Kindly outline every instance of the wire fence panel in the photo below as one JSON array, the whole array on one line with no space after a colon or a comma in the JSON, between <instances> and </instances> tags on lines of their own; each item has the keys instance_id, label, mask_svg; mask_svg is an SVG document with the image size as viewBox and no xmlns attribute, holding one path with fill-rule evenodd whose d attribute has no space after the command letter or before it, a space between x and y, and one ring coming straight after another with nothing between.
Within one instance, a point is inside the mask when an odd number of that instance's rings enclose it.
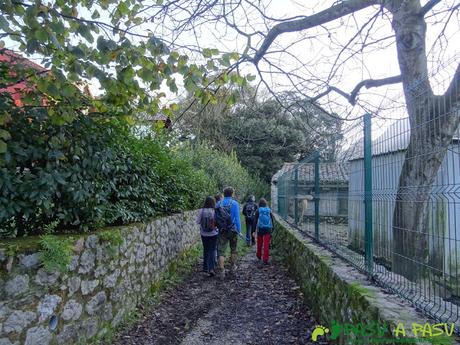
<instances>
[{"instance_id":1,"label":"wire fence panel","mask_svg":"<svg viewBox=\"0 0 460 345\"><path fill-rule=\"evenodd\" d=\"M437 105L436 97L430 97L425 106L431 109L429 115L416 120L405 117L384 122L377 114L373 115L371 131L370 116L361 118L350 125L344 134L345 140L342 150L335 161L324 161L319 152L297 163L287 163L274 177L278 194L275 201L275 209L281 217L367 274L375 281L408 300L426 314L441 322L456 323L456 333L460 329L460 133L457 127L449 135L444 135L449 129L448 117L458 127L460 112L459 103ZM441 111L435 107L444 107Z\"/></svg>"}]
</instances>

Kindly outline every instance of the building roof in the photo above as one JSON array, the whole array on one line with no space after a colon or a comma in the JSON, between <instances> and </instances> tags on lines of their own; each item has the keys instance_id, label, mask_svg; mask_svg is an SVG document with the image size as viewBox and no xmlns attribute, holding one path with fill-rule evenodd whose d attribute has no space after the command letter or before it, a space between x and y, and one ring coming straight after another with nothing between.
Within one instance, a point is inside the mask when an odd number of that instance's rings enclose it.
<instances>
[{"instance_id":1,"label":"building roof","mask_svg":"<svg viewBox=\"0 0 460 345\"><path fill-rule=\"evenodd\" d=\"M409 120L406 116L406 118L396 120L378 137L372 141L372 156L377 156L406 150L409 144L410 136L411 133ZM361 138L342 155L344 160L350 161L363 159L364 155L363 138ZM460 127L454 135L453 140L460 140Z\"/></svg>"},{"instance_id":2,"label":"building roof","mask_svg":"<svg viewBox=\"0 0 460 345\"><path fill-rule=\"evenodd\" d=\"M37 64L8 49L0 49L0 62L8 65L9 66L17 66L23 68L31 68L39 74L43 74L48 72L48 70ZM13 100L16 106L23 106L22 98L24 93L30 92L32 88L27 82L27 76L15 82L13 82L7 85L3 88L0 88L0 92L4 92L9 93ZM9 72L11 76L15 76L17 71L14 70L14 68L9 68Z\"/></svg>"},{"instance_id":3,"label":"building roof","mask_svg":"<svg viewBox=\"0 0 460 345\"><path fill-rule=\"evenodd\" d=\"M349 166L347 162L341 163L320 163L319 166L320 184L333 183L341 183L345 184L348 183L349 177ZM292 181L294 178L294 168L298 166L298 180L302 183L315 183L315 163L285 163L281 169L273 176L272 181L277 181L283 174L291 172L290 176Z\"/></svg>"},{"instance_id":4,"label":"building roof","mask_svg":"<svg viewBox=\"0 0 460 345\"><path fill-rule=\"evenodd\" d=\"M12 65L19 65L29 67L40 72L45 72L48 70L43 67L24 57L8 49L1 49L0 52L0 61L3 62L7 62L11 64Z\"/></svg>"},{"instance_id":5,"label":"building roof","mask_svg":"<svg viewBox=\"0 0 460 345\"><path fill-rule=\"evenodd\" d=\"M165 128L168 129L172 126L172 120L167 116L161 113L153 114L149 114L144 112L139 114L139 115L143 121L150 122L161 122L163 123Z\"/></svg>"}]
</instances>

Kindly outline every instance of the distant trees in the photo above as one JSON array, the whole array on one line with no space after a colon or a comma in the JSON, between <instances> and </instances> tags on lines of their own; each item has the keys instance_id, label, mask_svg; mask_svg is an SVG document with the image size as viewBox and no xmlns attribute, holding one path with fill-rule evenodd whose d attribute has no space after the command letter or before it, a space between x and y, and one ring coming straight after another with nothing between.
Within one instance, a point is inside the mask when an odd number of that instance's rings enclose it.
<instances>
[{"instance_id":1,"label":"distant trees","mask_svg":"<svg viewBox=\"0 0 460 345\"><path fill-rule=\"evenodd\" d=\"M337 144L341 137L341 131L342 121L315 106L306 100L298 99L295 95L285 93L278 101L272 98L264 101L258 101L250 95L243 95L242 100L232 108L225 102L209 105L203 109L199 107L191 107L180 117L177 131L182 137L198 142L207 142L219 149L227 152L235 151L242 165L268 182L276 171L281 167L284 162L291 162L306 156L315 150L320 150L326 159L333 159L337 150Z\"/></svg>"}]
</instances>

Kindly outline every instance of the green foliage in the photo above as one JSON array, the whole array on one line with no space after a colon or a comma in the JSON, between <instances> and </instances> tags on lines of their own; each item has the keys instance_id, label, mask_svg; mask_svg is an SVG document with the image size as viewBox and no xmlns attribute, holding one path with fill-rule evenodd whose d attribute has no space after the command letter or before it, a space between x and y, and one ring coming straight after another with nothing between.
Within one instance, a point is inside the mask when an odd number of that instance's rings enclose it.
<instances>
[{"instance_id":1,"label":"green foliage","mask_svg":"<svg viewBox=\"0 0 460 345\"><path fill-rule=\"evenodd\" d=\"M130 127L121 120L83 116L63 125L56 125L43 108L15 112L10 126L12 135L7 153L0 155L4 163L0 168L0 235L5 237L42 234L47 232L46 225L57 221L60 228L86 230L108 224L113 225L141 221L150 217L177 212L195 207L197 200L204 196L206 187L210 193L215 190L213 184L203 171L196 171L186 162L172 155L163 144L147 138L139 138L133 135Z\"/></svg>"},{"instance_id":2,"label":"green foliage","mask_svg":"<svg viewBox=\"0 0 460 345\"><path fill-rule=\"evenodd\" d=\"M284 110L275 100L269 100L262 103L240 108L234 114L231 121L226 121L223 128L228 133L227 137L232 143L241 162L249 171L258 173L264 181L270 182L274 173L280 169L285 162L291 162L302 159L316 150L320 151L323 158L332 160L338 150L337 146L341 137L341 121L336 119L316 108L306 101L299 100L294 97L284 100L285 106L289 111Z\"/></svg>"},{"instance_id":3,"label":"green foliage","mask_svg":"<svg viewBox=\"0 0 460 345\"><path fill-rule=\"evenodd\" d=\"M154 35L147 25L142 30L140 25L149 21L145 9L150 6L139 1L126 0L82 1L56 1L48 2L36 1L22 2L7 0L0 2L0 38L12 41L19 51L27 55L42 56L41 63L48 71L40 71L19 59L13 63L0 62L0 89L26 81L28 85L28 95L23 95L29 106L43 106L43 98L56 123L62 124L73 121L77 116L76 110L82 110L114 116L136 115L140 112L153 113L161 111L169 115L171 105L161 101L166 94L160 90L164 84L174 93L178 92L176 78L181 79L188 92L195 94L201 103L216 102L216 97L210 85L218 82L244 86L248 80L234 73L234 78L222 79L217 71L221 70L230 73L239 57L236 53L221 54L215 49L203 49L203 64L191 63L188 56L171 49L163 38ZM81 90L84 86L95 82L100 85L101 95L96 99ZM9 128L0 128L0 153L6 152ZM0 103L0 127L6 124L8 108ZM4 49L5 41L0 40L0 49ZM217 77L210 78L210 73Z\"/></svg>"},{"instance_id":4,"label":"green foliage","mask_svg":"<svg viewBox=\"0 0 460 345\"><path fill-rule=\"evenodd\" d=\"M241 197L250 191L257 193L263 187L243 169L234 156L228 156L202 146L194 148L176 148L158 135L142 137L134 134L133 127L121 119L80 115L74 121L64 124L56 124L44 108L26 108L12 112L12 119L9 125L12 133L8 151L0 155L1 162L0 167L0 238L28 236L70 231L86 231L108 225L118 225L146 220L152 217L180 212L200 207L206 195L211 195L228 184L234 186Z\"/></svg>"},{"instance_id":5,"label":"green foliage","mask_svg":"<svg viewBox=\"0 0 460 345\"><path fill-rule=\"evenodd\" d=\"M40 238L40 258L44 266L47 271L51 271L57 269L64 273L72 258L72 247L71 243L69 239L63 239L56 236L50 235L41 235Z\"/></svg>"},{"instance_id":6,"label":"green foliage","mask_svg":"<svg viewBox=\"0 0 460 345\"><path fill-rule=\"evenodd\" d=\"M48 224L44 225L43 230L44 234L49 235L51 235L55 230L59 224L59 221L55 220Z\"/></svg>"},{"instance_id":7,"label":"green foliage","mask_svg":"<svg viewBox=\"0 0 460 345\"><path fill-rule=\"evenodd\" d=\"M150 33L129 32L130 28L144 22L146 18L141 15L144 4L136 1L118 1L113 0L76 2L60 0L48 3L0 1L0 38L15 41L19 51L27 55L42 56L41 63L47 70L39 68L9 52L12 61L0 61L0 90L22 85L21 98L26 107L17 108L8 93L0 94L0 238L46 234L63 229L85 231L91 228L140 221L150 217L178 212L198 206L206 195L216 192L217 183L205 169L198 169L186 158L172 154L170 149L154 140L133 135L132 130L124 121L136 119L140 113L155 114L161 111L168 116L179 107L175 104L163 105L161 88L165 83L171 92L179 92L175 77L182 79L186 90L204 104L216 104L218 99L211 85L246 85L247 80L234 72L236 62L240 57L234 53L220 54L216 49L204 49L202 64L191 63L187 56L170 49L163 39ZM95 99L85 89L94 82L100 85L101 94ZM91 14L92 20L83 19L79 12ZM5 42L0 40L0 50L4 53ZM46 227L53 223L53 229Z\"/></svg>"},{"instance_id":8,"label":"green foliage","mask_svg":"<svg viewBox=\"0 0 460 345\"><path fill-rule=\"evenodd\" d=\"M210 147L205 144L199 144L180 147L178 154L186 159L198 169L204 170L217 184L217 190L221 191L227 186L232 186L235 190L235 196L241 200L245 200L248 195L253 194L262 197L262 196L269 197L268 185L249 173L239 162L234 152L228 155Z\"/></svg>"},{"instance_id":9,"label":"green foliage","mask_svg":"<svg viewBox=\"0 0 460 345\"><path fill-rule=\"evenodd\" d=\"M122 244L123 242L123 238L120 231L118 230L108 230L98 233L98 235L99 239L105 242L107 242L112 246L118 246Z\"/></svg>"}]
</instances>

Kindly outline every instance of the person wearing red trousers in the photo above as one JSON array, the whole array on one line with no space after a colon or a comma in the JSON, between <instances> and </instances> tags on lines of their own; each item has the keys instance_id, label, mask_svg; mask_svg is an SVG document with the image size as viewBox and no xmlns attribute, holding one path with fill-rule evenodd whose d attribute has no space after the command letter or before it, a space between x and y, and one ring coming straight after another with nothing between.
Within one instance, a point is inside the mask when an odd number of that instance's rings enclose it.
<instances>
[{"instance_id":1,"label":"person wearing red trousers","mask_svg":"<svg viewBox=\"0 0 460 345\"><path fill-rule=\"evenodd\" d=\"M269 250L270 242L274 224L273 215L270 209L267 205L267 201L262 197L259 201L259 206L256 212L255 217L255 226L257 230L257 248L256 255L259 260L262 259L264 264L268 264L269 256Z\"/></svg>"}]
</instances>

